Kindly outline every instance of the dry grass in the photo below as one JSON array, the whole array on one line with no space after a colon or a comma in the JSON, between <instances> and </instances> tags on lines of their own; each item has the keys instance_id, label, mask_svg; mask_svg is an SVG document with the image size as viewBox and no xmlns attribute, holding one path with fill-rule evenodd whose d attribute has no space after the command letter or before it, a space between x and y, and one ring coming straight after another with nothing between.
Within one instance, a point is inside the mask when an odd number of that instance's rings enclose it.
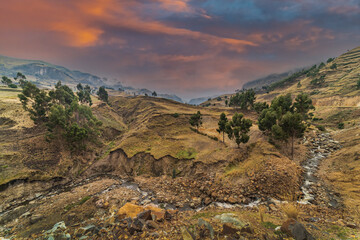
<instances>
[{"instance_id":1,"label":"dry grass","mask_svg":"<svg viewBox=\"0 0 360 240\"><path fill-rule=\"evenodd\" d=\"M289 219L293 219L297 220L299 215L299 208L294 204L291 203L287 204L283 206L282 205L282 210L286 215Z\"/></svg>"}]
</instances>

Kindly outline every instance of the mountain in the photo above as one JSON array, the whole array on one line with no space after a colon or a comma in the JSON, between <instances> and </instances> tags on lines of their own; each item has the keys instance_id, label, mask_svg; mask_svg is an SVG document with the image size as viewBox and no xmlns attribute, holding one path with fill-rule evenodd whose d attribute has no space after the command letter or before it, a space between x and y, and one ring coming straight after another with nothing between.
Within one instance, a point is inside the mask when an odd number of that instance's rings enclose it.
<instances>
[{"instance_id":1,"label":"mountain","mask_svg":"<svg viewBox=\"0 0 360 240\"><path fill-rule=\"evenodd\" d=\"M291 71L287 71L289 72L271 74L267 76L253 80L244 84L243 87L243 89L260 89L264 86L270 85L271 83L276 82L288 76L293 72Z\"/></svg>"},{"instance_id":2,"label":"mountain","mask_svg":"<svg viewBox=\"0 0 360 240\"><path fill-rule=\"evenodd\" d=\"M45 86L54 85L58 81L62 81L63 83L71 85L80 83L87 84L94 86L100 86L105 84L103 80L99 77L88 73L84 73L79 71L73 71L61 66L51 64L43 61L33 60L27 60L8 57L0 55L0 75L5 75L11 77L16 76L17 72L21 72L27 76L30 80L34 81L38 84Z\"/></svg>"},{"instance_id":3,"label":"mountain","mask_svg":"<svg viewBox=\"0 0 360 240\"><path fill-rule=\"evenodd\" d=\"M87 84L94 87L105 86L109 88L128 90L131 94L142 95L146 94L151 95L152 91L145 89L138 89L128 86L123 86L122 84L109 82L104 78L91 74L75 70L70 70L64 67L38 60L28 60L9 57L0 55L0 76L4 75L10 77L15 77L18 71L26 75L27 78L35 83L44 87L49 87L54 86L56 82L61 81L65 84L70 85L77 85L78 83ZM159 97L170 99L180 102L183 102L181 98L172 94L158 94Z\"/></svg>"},{"instance_id":4,"label":"mountain","mask_svg":"<svg viewBox=\"0 0 360 240\"><path fill-rule=\"evenodd\" d=\"M214 96L203 97L191 99L188 103L188 104L193 105L200 105L200 104L205 102L209 100L210 99L218 97L220 95L212 95Z\"/></svg>"}]
</instances>

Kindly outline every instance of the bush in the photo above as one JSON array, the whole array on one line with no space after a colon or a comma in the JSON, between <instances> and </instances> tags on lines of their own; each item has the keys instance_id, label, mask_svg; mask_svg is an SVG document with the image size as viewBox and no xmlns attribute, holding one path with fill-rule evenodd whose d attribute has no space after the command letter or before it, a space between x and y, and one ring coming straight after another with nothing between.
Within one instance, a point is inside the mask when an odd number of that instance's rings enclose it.
<instances>
[{"instance_id":1,"label":"bush","mask_svg":"<svg viewBox=\"0 0 360 240\"><path fill-rule=\"evenodd\" d=\"M341 123L338 123L338 128L340 129L344 129L345 126L343 122L339 122Z\"/></svg>"},{"instance_id":2,"label":"bush","mask_svg":"<svg viewBox=\"0 0 360 240\"><path fill-rule=\"evenodd\" d=\"M221 101L223 99L221 97L217 97L217 101Z\"/></svg>"},{"instance_id":3,"label":"bush","mask_svg":"<svg viewBox=\"0 0 360 240\"><path fill-rule=\"evenodd\" d=\"M334 63L330 66L330 69L337 69L337 65L338 64Z\"/></svg>"},{"instance_id":4,"label":"bush","mask_svg":"<svg viewBox=\"0 0 360 240\"><path fill-rule=\"evenodd\" d=\"M12 83L8 85L8 87L12 88L16 88L19 87L15 84Z\"/></svg>"},{"instance_id":5,"label":"bush","mask_svg":"<svg viewBox=\"0 0 360 240\"><path fill-rule=\"evenodd\" d=\"M321 131L325 131L326 130L324 126L323 125L320 125L316 127Z\"/></svg>"},{"instance_id":6,"label":"bush","mask_svg":"<svg viewBox=\"0 0 360 240\"><path fill-rule=\"evenodd\" d=\"M299 210L298 209L295 205L291 204L287 204L289 205L286 205L282 208L284 212L289 219L292 219L297 220L299 214Z\"/></svg>"},{"instance_id":7,"label":"bush","mask_svg":"<svg viewBox=\"0 0 360 240\"><path fill-rule=\"evenodd\" d=\"M171 115L175 118L178 118L179 116L179 114L178 113L174 113Z\"/></svg>"}]
</instances>

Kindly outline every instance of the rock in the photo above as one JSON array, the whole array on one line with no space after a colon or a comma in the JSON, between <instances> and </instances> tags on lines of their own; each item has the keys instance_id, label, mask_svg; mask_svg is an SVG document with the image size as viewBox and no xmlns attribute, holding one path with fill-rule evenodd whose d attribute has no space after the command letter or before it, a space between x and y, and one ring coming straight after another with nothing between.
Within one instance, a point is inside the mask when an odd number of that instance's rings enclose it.
<instances>
[{"instance_id":1,"label":"rock","mask_svg":"<svg viewBox=\"0 0 360 240\"><path fill-rule=\"evenodd\" d=\"M198 226L200 227L199 234L201 239L205 239L210 236L212 240L214 237L214 232L213 228L210 223L200 218L198 220Z\"/></svg>"},{"instance_id":2,"label":"rock","mask_svg":"<svg viewBox=\"0 0 360 240\"><path fill-rule=\"evenodd\" d=\"M152 210L147 210L145 211L144 211L138 214L137 217L138 219L142 219L146 221L147 220L152 220L151 211Z\"/></svg>"},{"instance_id":3,"label":"rock","mask_svg":"<svg viewBox=\"0 0 360 240\"><path fill-rule=\"evenodd\" d=\"M105 203L104 199L99 199L99 200L95 202L95 206L99 208L103 208L104 207L104 203Z\"/></svg>"},{"instance_id":4,"label":"rock","mask_svg":"<svg viewBox=\"0 0 360 240\"><path fill-rule=\"evenodd\" d=\"M356 229L357 227L358 226L354 223L348 223L350 222L346 223L346 227L353 228L351 229Z\"/></svg>"},{"instance_id":5,"label":"rock","mask_svg":"<svg viewBox=\"0 0 360 240\"><path fill-rule=\"evenodd\" d=\"M281 231L292 237L296 240L314 240L314 238L305 228L302 224L293 219L289 219L283 223L281 227Z\"/></svg>"},{"instance_id":6,"label":"rock","mask_svg":"<svg viewBox=\"0 0 360 240\"><path fill-rule=\"evenodd\" d=\"M121 218L129 217L134 218L140 213L144 211L144 208L140 206L131 203L127 203L122 207L121 207L117 213L120 219Z\"/></svg>"},{"instance_id":7,"label":"rock","mask_svg":"<svg viewBox=\"0 0 360 240\"><path fill-rule=\"evenodd\" d=\"M147 222L146 220L146 224L145 224L148 229L158 229L159 227L159 225L153 221L148 220Z\"/></svg>"},{"instance_id":8,"label":"rock","mask_svg":"<svg viewBox=\"0 0 360 240\"><path fill-rule=\"evenodd\" d=\"M141 232L145 224L145 221L141 219L134 219L134 220L131 225L129 229L129 233L132 235L136 232Z\"/></svg>"},{"instance_id":9,"label":"rock","mask_svg":"<svg viewBox=\"0 0 360 240\"><path fill-rule=\"evenodd\" d=\"M172 215L167 211L165 211L164 218L165 220L170 221L171 221L172 217Z\"/></svg>"},{"instance_id":10,"label":"rock","mask_svg":"<svg viewBox=\"0 0 360 240\"><path fill-rule=\"evenodd\" d=\"M183 239L184 240L193 240L196 238L194 237L193 237L191 233L190 233L186 227L181 227L181 231Z\"/></svg>"},{"instance_id":11,"label":"rock","mask_svg":"<svg viewBox=\"0 0 360 240\"><path fill-rule=\"evenodd\" d=\"M229 203L233 204L237 203L237 200L233 197L229 197L228 200Z\"/></svg>"},{"instance_id":12,"label":"rock","mask_svg":"<svg viewBox=\"0 0 360 240\"><path fill-rule=\"evenodd\" d=\"M214 217L215 219L219 220L223 223L231 223L237 227L241 228L247 225L248 224L244 222L235 217L235 214L231 213L223 213L225 214L218 215Z\"/></svg>"},{"instance_id":13,"label":"rock","mask_svg":"<svg viewBox=\"0 0 360 240\"><path fill-rule=\"evenodd\" d=\"M224 223L223 226L222 234L225 235L233 235L238 233L236 232L240 232L240 229L237 228L232 226L232 224L228 223Z\"/></svg>"},{"instance_id":14,"label":"rock","mask_svg":"<svg viewBox=\"0 0 360 240\"><path fill-rule=\"evenodd\" d=\"M39 214L35 214L37 215L32 215L30 218L30 224L33 224L39 221L44 218L44 216Z\"/></svg>"},{"instance_id":15,"label":"rock","mask_svg":"<svg viewBox=\"0 0 360 240\"><path fill-rule=\"evenodd\" d=\"M254 233L253 229L249 226L246 226L241 229L242 234L243 232L246 233L253 234Z\"/></svg>"}]
</instances>

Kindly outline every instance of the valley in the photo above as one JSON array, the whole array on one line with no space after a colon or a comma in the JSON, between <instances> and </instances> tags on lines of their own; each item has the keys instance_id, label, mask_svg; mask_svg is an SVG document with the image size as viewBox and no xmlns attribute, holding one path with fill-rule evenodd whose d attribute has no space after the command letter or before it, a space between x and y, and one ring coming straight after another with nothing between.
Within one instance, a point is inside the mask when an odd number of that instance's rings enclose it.
<instances>
[{"instance_id":1,"label":"valley","mask_svg":"<svg viewBox=\"0 0 360 240\"><path fill-rule=\"evenodd\" d=\"M11 89L3 85L0 89L0 239L248 239L360 239L360 211L359 173L360 127L360 89L356 89L355 83L359 75L360 48L356 48L337 58L318 70L314 76L302 75L264 93L256 93L256 102L264 101L269 104L275 97L290 93L293 99L303 91L312 98L315 109L307 123L304 135L295 139L293 158L289 141L271 141L259 125L259 113L252 109L241 109L224 103L233 96L225 95L207 101L198 107L154 96L137 96L110 89L108 104L93 94L91 109L95 117L102 122L98 139L88 142L84 151L73 152L60 136L46 142L46 128L33 122L17 98L22 89ZM250 138L239 145L225 133L218 132L220 114L224 113L229 120L239 112L252 122L248 134ZM189 120L197 111L201 111L202 123L199 127L190 125ZM324 74L324 82L316 87L311 81ZM334 63L338 64L336 70L330 68Z\"/></svg>"}]
</instances>

